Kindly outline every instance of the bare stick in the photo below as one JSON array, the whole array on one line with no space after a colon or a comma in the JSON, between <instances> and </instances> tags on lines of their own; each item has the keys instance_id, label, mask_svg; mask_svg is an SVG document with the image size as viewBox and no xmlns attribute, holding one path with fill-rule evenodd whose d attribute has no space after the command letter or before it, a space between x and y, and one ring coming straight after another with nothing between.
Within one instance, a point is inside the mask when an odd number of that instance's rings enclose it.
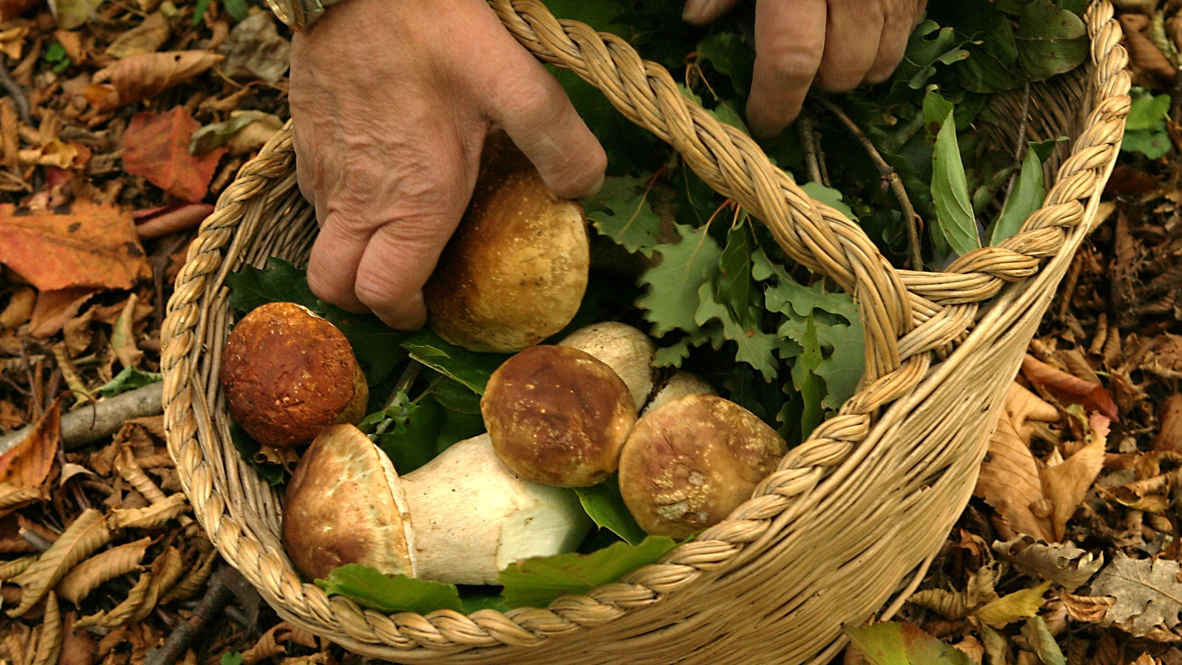
<instances>
[{"instance_id":1,"label":"bare stick","mask_svg":"<svg viewBox=\"0 0 1182 665\"><path fill-rule=\"evenodd\" d=\"M194 641L204 630L207 623L221 613L233 595L232 586L225 580L226 574L234 572L223 563L211 578L206 592L191 616L174 630L160 647L149 651L144 665L174 665Z\"/></svg>"},{"instance_id":2,"label":"bare stick","mask_svg":"<svg viewBox=\"0 0 1182 665\"><path fill-rule=\"evenodd\" d=\"M66 449L75 449L113 434L118 431L125 421L136 418L162 414L162 382L157 382L98 402L63 415L61 420L62 442ZM0 454L6 452L23 440L32 430L32 425L0 437Z\"/></svg>"},{"instance_id":3,"label":"bare stick","mask_svg":"<svg viewBox=\"0 0 1182 665\"><path fill-rule=\"evenodd\" d=\"M918 226L921 221L910 201L899 175L882 157L869 139L853 121L835 104L822 96L810 95L810 99L830 112L845 125L867 152L882 176L886 180L900 205L906 220L910 247L910 261L912 270L923 270L923 265L918 230Z\"/></svg>"},{"instance_id":4,"label":"bare stick","mask_svg":"<svg viewBox=\"0 0 1182 665\"><path fill-rule=\"evenodd\" d=\"M21 121L27 125L31 125L30 106L29 102L25 93L21 86L13 79L3 58L0 58L0 84L13 99L15 103Z\"/></svg>"},{"instance_id":5,"label":"bare stick","mask_svg":"<svg viewBox=\"0 0 1182 665\"><path fill-rule=\"evenodd\" d=\"M808 171L810 181L820 183L822 181L812 118L810 114L802 112L795 123L799 139L804 151L806 167Z\"/></svg>"}]
</instances>

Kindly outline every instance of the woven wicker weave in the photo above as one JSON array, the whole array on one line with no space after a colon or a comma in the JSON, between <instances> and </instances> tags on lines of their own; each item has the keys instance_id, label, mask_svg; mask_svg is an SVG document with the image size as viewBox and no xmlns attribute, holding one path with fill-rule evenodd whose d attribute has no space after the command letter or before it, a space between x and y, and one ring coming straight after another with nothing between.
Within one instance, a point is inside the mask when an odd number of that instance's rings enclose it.
<instances>
[{"instance_id":1,"label":"woven wicker weave","mask_svg":"<svg viewBox=\"0 0 1182 665\"><path fill-rule=\"evenodd\" d=\"M664 68L640 59L624 41L575 22L557 21L535 0L489 0L505 27L542 61L571 69L602 90L623 115L669 142L708 183L764 220L790 258L832 278L859 301L867 342L867 372L857 394L795 450L730 517L656 563L582 596L563 596L546 609L382 615L300 581L280 545L279 496L244 463L232 443L216 371L230 318L223 278L246 263L261 266L269 255L304 263L317 227L297 189L290 133L284 131L244 168L200 229L169 304L163 358L168 443L195 514L220 551L285 619L360 653L406 663L776 663L823 662L842 646L842 627L892 612L920 578L971 494L981 458L1020 359L1090 223L1117 154L1129 103L1127 59L1109 1L1098 0L1085 18L1092 39L1091 60L1081 75L1032 89L1028 121L1003 123L994 138L1001 145L1064 134L1074 138L1063 154L1044 206L1001 246L974 250L940 273L894 270L860 229L833 209L811 200L746 137L686 100ZM1002 99L1012 109L1028 105Z\"/></svg>"}]
</instances>

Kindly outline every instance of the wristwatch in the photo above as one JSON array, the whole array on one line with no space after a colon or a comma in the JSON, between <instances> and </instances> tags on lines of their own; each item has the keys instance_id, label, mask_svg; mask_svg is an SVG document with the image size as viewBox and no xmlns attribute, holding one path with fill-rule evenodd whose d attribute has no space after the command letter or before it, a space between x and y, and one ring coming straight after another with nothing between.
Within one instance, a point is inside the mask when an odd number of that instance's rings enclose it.
<instances>
[{"instance_id":1,"label":"wristwatch","mask_svg":"<svg viewBox=\"0 0 1182 665\"><path fill-rule=\"evenodd\" d=\"M294 30L298 31L309 27L316 22L325 11L326 7L335 4L341 0L266 0L267 5L280 20Z\"/></svg>"}]
</instances>

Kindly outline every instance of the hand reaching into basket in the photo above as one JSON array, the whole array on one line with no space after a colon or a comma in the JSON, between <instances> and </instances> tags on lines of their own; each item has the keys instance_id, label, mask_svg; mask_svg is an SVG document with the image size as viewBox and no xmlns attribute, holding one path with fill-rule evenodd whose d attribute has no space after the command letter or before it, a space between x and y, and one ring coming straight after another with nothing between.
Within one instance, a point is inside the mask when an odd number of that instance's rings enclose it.
<instances>
[{"instance_id":1,"label":"hand reaching into basket","mask_svg":"<svg viewBox=\"0 0 1182 665\"><path fill-rule=\"evenodd\" d=\"M484 136L495 127L503 128L538 169L548 186L558 195L572 198L593 193L601 184L607 158L555 79L503 29L494 13L480 0L393 1L349 0L333 7L316 25L293 39L290 95L299 188L314 205L321 229L308 262L308 283L319 297L352 311L372 311L391 326L403 329L419 328L427 318L421 290L461 216L474 186ZM756 65L747 111L750 127L759 136L775 135L797 116L808 88L815 82L826 90L842 91L887 78L898 63L926 0L758 0L756 7ZM738 0L688 0L684 16L693 23L706 23L726 13Z\"/></svg>"},{"instance_id":2,"label":"hand reaching into basket","mask_svg":"<svg viewBox=\"0 0 1182 665\"><path fill-rule=\"evenodd\" d=\"M756 4L755 31L756 57L750 94L746 106L748 126L757 137L774 136L797 117L809 88L814 84L828 92L848 92L863 83L879 83L889 78L901 60L910 35L923 13L927 0L758 0ZM705 24L715 20L735 6L739 0L687 0L684 16L690 23Z\"/></svg>"}]
</instances>

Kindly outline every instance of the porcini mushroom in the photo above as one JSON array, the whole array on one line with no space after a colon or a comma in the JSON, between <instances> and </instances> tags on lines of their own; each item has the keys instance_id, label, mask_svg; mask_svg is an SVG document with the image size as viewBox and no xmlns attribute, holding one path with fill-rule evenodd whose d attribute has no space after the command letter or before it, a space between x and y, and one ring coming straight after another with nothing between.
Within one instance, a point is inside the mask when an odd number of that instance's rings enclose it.
<instances>
[{"instance_id":1,"label":"porcini mushroom","mask_svg":"<svg viewBox=\"0 0 1182 665\"><path fill-rule=\"evenodd\" d=\"M676 370L656 392L645 406L641 414L642 416L668 402L687 395L704 394L713 395L717 394L716 390L709 382L695 374L682 370Z\"/></svg>"},{"instance_id":2,"label":"porcini mushroom","mask_svg":"<svg viewBox=\"0 0 1182 665\"><path fill-rule=\"evenodd\" d=\"M486 142L476 188L461 222L448 244L423 291L431 329L451 343L479 352L517 352L562 330L577 312L589 279L589 243L583 207L577 202L558 198L545 185L535 168L503 133L490 136Z\"/></svg>"},{"instance_id":3,"label":"porcini mushroom","mask_svg":"<svg viewBox=\"0 0 1182 665\"><path fill-rule=\"evenodd\" d=\"M630 325L619 322L608 321L595 323L579 329L564 338L559 344L587 352L612 368L627 386L638 410L646 403L653 387L653 362L656 348L654 342L641 331Z\"/></svg>"},{"instance_id":4,"label":"porcini mushroom","mask_svg":"<svg viewBox=\"0 0 1182 665\"><path fill-rule=\"evenodd\" d=\"M637 418L633 399L622 379L607 365L586 352L566 346L534 346L513 356L493 373L481 401L482 416L498 457L519 475L529 481L559 487L577 487L595 485L617 469L621 447Z\"/></svg>"},{"instance_id":5,"label":"porcini mushroom","mask_svg":"<svg viewBox=\"0 0 1182 665\"><path fill-rule=\"evenodd\" d=\"M786 444L774 430L749 411L730 401L714 395L687 395L661 405L640 419L624 446L619 466L619 485L625 504L646 533L682 539L718 522L749 497L756 485L773 470L786 451Z\"/></svg>"},{"instance_id":6,"label":"porcini mushroom","mask_svg":"<svg viewBox=\"0 0 1182 665\"><path fill-rule=\"evenodd\" d=\"M280 447L308 443L325 427L339 423L356 423L364 416L368 393L366 379L344 334L331 323L302 306L288 302L272 302L256 308L240 320L227 339L222 356L220 379L232 418L260 444Z\"/></svg>"},{"instance_id":7,"label":"porcini mushroom","mask_svg":"<svg viewBox=\"0 0 1182 665\"><path fill-rule=\"evenodd\" d=\"M309 446L288 486L283 514L283 543L296 568L308 578L323 578L340 565L357 562L388 574L401 574L457 584L498 584L498 572L518 559L548 555L574 550L591 526L574 492L525 482L498 460L486 434L456 443L427 464L400 478L385 453L354 426L342 425L327 429Z\"/></svg>"}]
</instances>

